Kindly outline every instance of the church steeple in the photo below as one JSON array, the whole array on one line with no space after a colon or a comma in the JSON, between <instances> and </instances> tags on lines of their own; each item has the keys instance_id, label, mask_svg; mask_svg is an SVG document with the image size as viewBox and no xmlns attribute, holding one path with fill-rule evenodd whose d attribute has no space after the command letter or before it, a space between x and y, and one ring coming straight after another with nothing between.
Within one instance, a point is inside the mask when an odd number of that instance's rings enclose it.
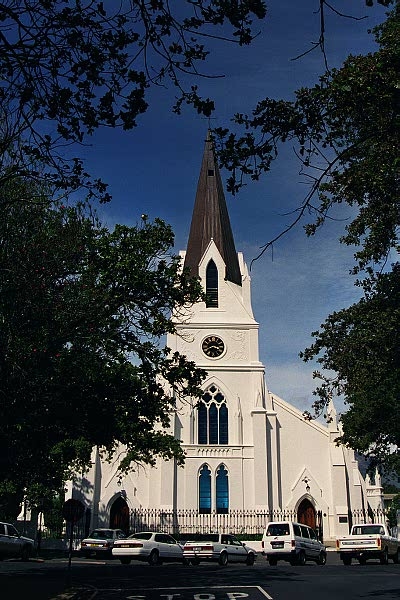
<instances>
[{"instance_id":1,"label":"church steeple","mask_svg":"<svg viewBox=\"0 0 400 600\"><path fill-rule=\"evenodd\" d=\"M198 275L198 266L212 238L213 239L226 265L225 279L239 285L243 284L227 208L220 174L214 153L210 132L208 132L204 150L193 213L184 266L190 268L193 275Z\"/></svg>"}]
</instances>

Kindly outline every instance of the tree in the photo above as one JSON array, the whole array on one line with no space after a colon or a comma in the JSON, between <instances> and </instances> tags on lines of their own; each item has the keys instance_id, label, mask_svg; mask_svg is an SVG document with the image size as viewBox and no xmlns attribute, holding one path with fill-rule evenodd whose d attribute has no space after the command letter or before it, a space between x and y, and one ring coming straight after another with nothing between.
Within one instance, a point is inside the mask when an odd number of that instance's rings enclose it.
<instances>
[{"instance_id":1,"label":"tree","mask_svg":"<svg viewBox=\"0 0 400 600\"><path fill-rule=\"evenodd\" d=\"M309 190L288 228L263 246L261 255L307 214L315 217L305 228L307 235L314 235L336 207L351 206L355 214L340 241L355 248L353 275L358 275L356 282L365 295L360 302L329 317L319 331L312 333L317 341L301 355L306 360L317 358L321 365L336 372L333 377L316 372L314 376L323 378L323 383L316 391L319 398L313 406L317 415L324 411L332 394L342 394L350 409L342 418L344 434L341 441L385 464L399 468L400 436L398 421L400 409L399 384L399 301L400 271L399 264L387 265L399 250L400 102L400 4L396 2L385 23L374 31L379 50L364 56L349 56L341 68L327 71L315 86L298 90L293 101L266 99L259 103L251 116L238 114L234 119L237 126L246 128L242 136L221 128L214 132L221 142L220 155L222 164L231 170L230 189L236 194L247 175L255 181L268 169L279 154L280 144L289 142L295 146L295 151L301 165L301 172L310 182Z\"/></svg>"},{"instance_id":2,"label":"tree","mask_svg":"<svg viewBox=\"0 0 400 600\"><path fill-rule=\"evenodd\" d=\"M371 468L377 463L385 464L387 472L393 469L400 472L400 455L396 449L400 448L400 424L398 419L400 396L400 340L399 333L400 311L400 264L396 264L391 272L375 275L370 281L370 289L360 301L346 309L331 314L318 332L312 332L317 341L301 355L306 361L323 354L317 361L323 368L334 372L336 376L328 376L318 372L314 374L324 382L316 391L319 398L314 404L317 414L323 412L332 394L343 395L350 407L341 417L343 432L341 442L363 454L373 457Z\"/></svg>"},{"instance_id":3,"label":"tree","mask_svg":"<svg viewBox=\"0 0 400 600\"><path fill-rule=\"evenodd\" d=\"M203 297L199 282L181 271L180 258L171 254L173 235L170 227L160 220L149 222L145 214L137 227L116 226L112 232L101 226L83 205L68 207L55 204L24 181L2 187L0 210L0 357L1 404L0 504L7 505L11 496L16 507L25 493L34 500L60 489L73 470L86 468L90 463L91 449L97 445L108 456L121 444L125 448L119 467L123 473L137 463L153 464L157 456L182 462L183 454L178 440L168 433L169 420L179 396L198 396L204 373L184 357L159 346L160 337L175 330L170 314L184 314L187 307Z\"/></svg>"},{"instance_id":4,"label":"tree","mask_svg":"<svg viewBox=\"0 0 400 600\"><path fill-rule=\"evenodd\" d=\"M400 494L397 494L392 500L389 506L387 517L388 517L390 527L394 527L398 525L397 513L400 512Z\"/></svg>"},{"instance_id":5,"label":"tree","mask_svg":"<svg viewBox=\"0 0 400 600\"><path fill-rule=\"evenodd\" d=\"M205 76L199 67L208 57L207 39L215 37L242 45L252 42L252 19L265 17L264 1L187 0L174 7L163 0L104 2L89 0L9 0L0 4L0 230L0 367L2 402L0 406L2 454L0 458L0 504L9 515L25 493L36 500L60 488L73 469L87 467L92 447L97 445L110 455L120 443L127 449L120 466L122 472L138 461L153 464L155 456L184 460L178 441L167 433L170 412L174 410L177 395L198 395L203 373L183 357L159 347L160 337L174 329L170 318L203 296L199 284L180 271L180 260L169 252L173 242L172 230L160 220L150 223L144 215L140 226L132 228L117 226L112 233L98 223L89 208L93 199L110 200L106 183L90 178L80 158L71 153L100 127L132 129L148 107L147 94L151 87L172 84L177 93L174 110L179 113L184 103L209 116L214 102L200 95L195 80ZM56 195L65 199L85 187L89 203L65 206L51 200Z\"/></svg>"},{"instance_id":6,"label":"tree","mask_svg":"<svg viewBox=\"0 0 400 600\"><path fill-rule=\"evenodd\" d=\"M128 129L136 127L138 117L148 109L147 92L153 86L164 86L170 81L177 93L174 110L180 112L183 103L191 104L200 113L209 115L213 108L213 100L201 98L196 83L203 75L199 67L209 53L205 44L206 39L220 36L226 41L231 31L231 41L240 44L250 44L252 18L264 18L265 8L263 0L201 0L181 2L176 6L163 0L129 0L117 3L88 0L69 2L61 0L10 0L0 3L0 70L2 81L0 97L0 182L17 176L50 181L59 189L74 190L84 187L88 189L89 196L96 196L105 201L110 199L106 184L99 180L92 181L79 157L69 157L65 148L73 144L80 144L100 126Z\"/></svg>"}]
</instances>

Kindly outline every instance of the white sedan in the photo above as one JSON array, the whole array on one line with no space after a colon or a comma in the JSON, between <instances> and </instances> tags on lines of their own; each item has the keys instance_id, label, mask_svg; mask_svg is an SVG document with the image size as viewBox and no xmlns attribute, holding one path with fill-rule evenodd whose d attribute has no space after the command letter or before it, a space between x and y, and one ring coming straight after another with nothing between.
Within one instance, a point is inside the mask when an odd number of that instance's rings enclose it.
<instances>
[{"instance_id":1,"label":"white sedan","mask_svg":"<svg viewBox=\"0 0 400 600\"><path fill-rule=\"evenodd\" d=\"M122 564L129 564L132 560L147 561L151 565L155 565L160 564L164 561L177 561L184 562L183 555L183 548L173 537L165 533L151 532L141 532L133 534L124 540L116 540L112 550L112 555L120 560Z\"/></svg>"},{"instance_id":2,"label":"white sedan","mask_svg":"<svg viewBox=\"0 0 400 600\"><path fill-rule=\"evenodd\" d=\"M238 540L235 536L228 534L223 534L214 533L210 534L193 534L184 546L183 555L186 562L196 565L203 561L217 561L220 565L225 566L230 562L243 562L247 565L251 566L255 562L257 553L254 549L247 546Z\"/></svg>"},{"instance_id":3,"label":"white sedan","mask_svg":"<svg viewBox=\"0 0 400 600\"><path fill-rule=\"evenodd\" d=\"M88 559L93 553L98 557L111 557L111 551L115 540L127 537L121 529L115 529L99 528L92 531L88 537L82 540L80 549L81 553Z\"/></svg>"}]
</instances>

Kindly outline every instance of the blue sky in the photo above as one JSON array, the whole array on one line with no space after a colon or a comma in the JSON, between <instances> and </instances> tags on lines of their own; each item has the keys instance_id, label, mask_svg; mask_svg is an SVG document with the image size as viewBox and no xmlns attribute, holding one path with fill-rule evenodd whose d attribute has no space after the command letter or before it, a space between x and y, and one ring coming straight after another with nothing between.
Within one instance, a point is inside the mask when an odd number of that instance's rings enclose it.
<instances>
[{"instance_id":1,"label":"blue sky","mask_svg":"<svg viewBox=\"0 0 400 600\"><path fill-rule=\"evenodd\" d=\"M348 272L352 263L352 250L338 245L337 238L346 222L331 221L312 239L306 238L301 226L275 244L273 260L268 252L252 266L252 298L255 317L260 324L260 360L266 365L266 378L269 389L301 409L310 409L315 385L311 375L314 366L305 364L298 358L298 353L311 343L310 332L318 328L328 314L354 302L358 296ZM159 88L151 91L149 111L138 120L138 127L130 132L99 130L82 153L92 174L108 182L113 201L99 210L103 222L111 227L116 223L135 224L143 213L163 219L172 225L176 236L176 252L186 246L208 121L186 107L180 117L171 113L175 90ZM227 126L234 112L248 112L265 96L290 99L294 90L314 83L323 70L323 57L317 49L296 61L291 60L306 50L319 38L319 0L268 0L268 17L259 26L260 34L249 48L242 48L220 42L213 42L213 52L204 67L204 73L216 75L226 74L224 78L202 79L197 82L203 95L212 97L217 103L211 126ZM289 223L290 217L285 215L302 201L305 191L291 149L287 148L261 182L251 183L235 198L226 195L237 250L242 251L248 264L259 252L259 247L280 232ZM372 37L366 30L384 19L385 10L380 5L368 10L363 0L331 0L331 4L340 12L369 18L359 21L341 18L329 11L326 16L326 49L330 67L339 66L347 55L364 53L375 48ZM344 208L341 217L350 218L350 209Z\"/></svg>"}]
</instances>

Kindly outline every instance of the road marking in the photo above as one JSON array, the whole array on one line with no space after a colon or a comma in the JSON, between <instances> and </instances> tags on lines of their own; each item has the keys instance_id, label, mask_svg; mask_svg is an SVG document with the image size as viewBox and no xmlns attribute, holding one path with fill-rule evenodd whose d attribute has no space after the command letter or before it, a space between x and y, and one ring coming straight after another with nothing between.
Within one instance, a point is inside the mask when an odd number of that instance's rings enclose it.
<instances>
[{"instance_id":1,"label":"road marking","mask_svg":"<svg viewBox=\"0 0 400 600\"><path fill-rule=\"evenodd\" d=\"M156 588L148 588L139 590L141 594L146 594L146 592L164 591L195 590L203 589L208 591L193 594L193 600L215 600L215 595L209 592L213 590L240 590L247 589L257 591L263 595L268 600L274 600L261 586L243 586L239 585L235 586L228 586L222 585L220 586L187 586L164 588L166 587ZM226 592L227 600L235 600L239 598L248 598L250 594L238 591ZM177 593L167 594L160 594L160 598L164 598L167 600L177 600L181 594ZM134 595L126 596L126 600L146 600L147 596L135 594ZM115 591L122 592L121 588L108 588L108 591ZM123 591L129 593L129 587Z\"/></svg>"}]
</instances>

